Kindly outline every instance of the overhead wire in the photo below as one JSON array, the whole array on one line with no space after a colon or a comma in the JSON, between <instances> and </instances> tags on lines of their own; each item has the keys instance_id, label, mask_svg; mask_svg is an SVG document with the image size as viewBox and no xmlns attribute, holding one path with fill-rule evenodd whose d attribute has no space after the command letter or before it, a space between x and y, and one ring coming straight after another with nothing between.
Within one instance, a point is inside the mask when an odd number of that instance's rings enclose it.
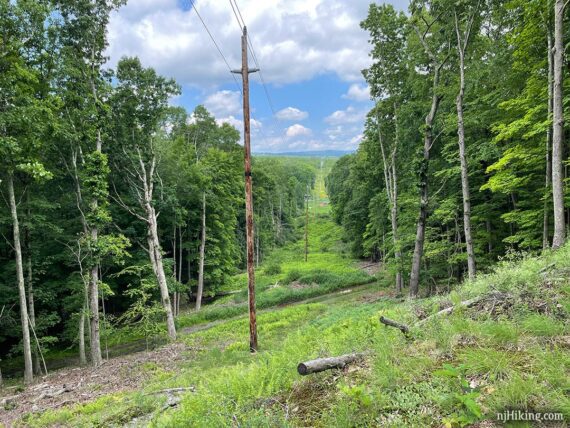
<instances>
[{"instance_id":1,"label":"overhead wire","mask_svg":"<svg viewBox=\"0 0 570 428\"><path fill-rule=\"evenodd\" d=\"M248 49L251 54L253 60L255 65L258 70L259 76L260 79L270 108L275 117L276 113L273 102L268 89L267 85L263 76L263 73L250 37L248 32L247 39ZM246 24L238 4L236 0L229 0L231 6L233 11L240 30L244 27L246 27Z\"/></svg>"},{"instance_id":2,"label":"overhead wire","mask_svg":"<svg viewBox=\"0 0 570 428\"><path fill-rule=\"evenodd\" d=\"M189 3L201 22L203 26L210 38L224 62L228 69L231 74L236 86L243 97L242 89L233 73L230 65L210 30L209 29L204 20L198 11L195 5L195 0L189 0Z\"/></svg>"},{"instance_id":3,"label":"overhead wire","mask_svg":"<svg viewBox=\"0 0 570 428\"><path fill-rule=\"evenodd\" d=\"M223 60L228 70L232 75L235 84L243 100L243 91L230 65L213 35L203 18L196 7L195 2L197 0L188 0L187 6L188 5L193 9L211 40L219 54ZM245 27L245 22L237 4L233 5L230 0L230 4L234 13L236 19L240 28ZM260 68L251 43L248 36L248 46L257 68ZM264 139L267 139L261 127L255 128L258 130ZM256 119L252 112L251 113L253 120L261 124L261 122ZM270 102L271 111L275 114L271 101ZM269 99L269 93L265 87L266 95Z\"/></svg>"}]
</instances>

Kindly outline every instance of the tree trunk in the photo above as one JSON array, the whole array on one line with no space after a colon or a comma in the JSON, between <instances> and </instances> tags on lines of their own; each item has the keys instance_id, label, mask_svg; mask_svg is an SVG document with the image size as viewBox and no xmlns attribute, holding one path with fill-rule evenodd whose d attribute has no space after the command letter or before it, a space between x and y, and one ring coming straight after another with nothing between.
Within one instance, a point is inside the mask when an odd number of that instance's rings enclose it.
<instances>
[{"instance_id":1,"label":"tree trunk","mask_svg":"<svg viewBox=\"0 0 570 428\"><path fill-rule=\"evenodd\" d=\"M550 247L549 238L549 218L550 208L549 197L551 190L552 166L551 155L552 133L552 125L549 124L546 133L546 148L545 153L546 161L545 184L543 224L543 249L545 250ZM549 29L547 29L548 33L548 84L548 95L547 116L550 121L552 116L553 100L553 39Z\"/></svg>"},{"instance_id":2,"label":"tree trunk","mask_svg":"<svg viewBox=\"0 0 570 428\"><path fill-rule=\"evenodd\" d=\"M439 68L435 68L434 75L433 89L431 108L425 120L423 159L420 168L420 181L419 185L420 189L420 203L419 216L417 224L415 246L413 255L409 289L410 297L414 298L417 297L419 290L419 281L425 236L425 233L428 211L429 194L428 189L428 173L429 167L430 151L434 141L433 132L433 124L441 99L437 92L439 84Z\"/></svg>"},{"instance_id":3,"label":"tree trunk","mask_svg":"<svg viewBox=\"0 0 570 428\"><path fill-rule=\"evenodd\" d=\"M178 229L179 244L178 265L178 282L182 284L182 274L183 256L182 233L182 229L181 225Z\"/></svg>"},{"instance_id":4,"label":"tree trunk","mask_svg":"<svg viewBox=\"0 0 570 428\"><path fill-rule=\"evenodd\" d=\"M176 228L175 224L173 228L172 243L173 268L172 277L177 281L177 250L176 243L177 239ZM172 310L175 317L177 316L176 310L177 306L177 292L173 290L172 299Z\"/></svg>"},{"instance_id":5,"label":"tree trunk","mask_svg":"<svg viewBox=\"0 0 570 428\"><path fill-rule=\"evenodd\" d=\"M84 367L87 363L85 347L85 313L86 309L85 304L81 311L79 321L78 331L79 351L80 365Z\"/></svg>"},{"instance_id":6,"label":"tree trunk","mask_svg":"<svg viewBox=\"0 0 570 428\"><path fill-rule=\"evenodd\" d=\"M379 128L378 132L379 140L383 161L383 166L385 181L385 188L388 200L390 204L390 213L395 262L397 266L396 279L396 289L397 293L401 293L403 287L403 283L401 261L401 251L399 247L398 234L398 190L397 179L396 158L399 140L397 118L397 108L394 104L395 139L389 163L386 156L380 127L380 122L378 117L378 124Z\"/></svg>"},{"instance_id":7,"label":"tree trunk","mask_svg":"<svg viewBox=\"0 0 570 428\"><path fill-rule=\"evenodd\" d=\"M20 240L19 219L18 221L17 207L15 198L13 178L12 174L8 174L7 181L10 208L12 220L15 256L18 288L20 307L21 321L23 340L24 361L25 365L24 372L24 381L27 385L33 381L33 369L30 340L29 322L27 306L22 257L22 249Z\"/></svg>"},{"instance_id":8,"label":"tree trunk","mask_svg":"<svg viewBox=\"0 0 570 428\"><path fill-rule=\"evenodd\" d=\"M563 91L564 43L564 0L555 0L554 5L554 41L553 64L553 132L552 155L552 176L554 219L554 234L552 247L556 249L562 246L565 241L564 189L563 184L564 177L563 168L564 130L563 101Z\"/></svg>"},{"instance_id":9,"label":"tree trunk","mask_svg":"<svg viewBox=\"0 0 570 428\"><path fill-rule=\"evenodd\" d=\"M87 361L85 345L85 330L86 314L88 313L89 301L89 279L85 277L83 266L80 255L76 254L77 260L77 264L80 270L81 277L83 281L84 289L83 297L84 301L80 315L80 321L78 334L79 346L79 356L81 365L86 365ZM76 205L80 216L83 233L84 238L89 234L89 230L84 212L82 208L83 200L80 180L79 178L77 164L77 150L72 149L71 153L72 177L75 183L75 187ZM89 341L91 340L90 328L88 329Z\"/></svg>"},{"instance_id":10,"label":"tree trunk","mask_svg":"<svg viewBox=\"0 0 570 428\"><path fill-rule=\"evenodd\" d=\"M461 174L461 181L463 201L463 216L468 266L468 275L470 279L474 278L476 271L475 256L471 230L471 207L468 168L468 164L466 156L464 120L463 104L465 88L465 49L468 39L465 40L465 44L462 43L459 31L458 23L456 18L456 27L459 58L459 63L460 83L459 92L456 99L456 104L458 120L458 139Z\"/></svg>"},{"instance_id":11,"label":"tree trunk","mask_svg":"<svg viewBox=\"0 0 570 428\"><path fill-rule=\"evenodd\" d=\"M27 245L28 249L28 254L26 262L27 266L28 299L28 306L30 327L34 330L36 326L35 311L34 297L33 284L33 274L32 261L31 250L29 240L29 234L27 231L28 239ZM39 349L33 352L33 356L34 374L41 374L41 365L40 360Z\"/></svg>"},{"instance_id":12,"label":"tree trunk","mask_svg":"<svg viewBox=\"0 0 570 428\"><path fill-rule=\"evenodd\" d=\"M200 310L201 306L201 302L203 293L204 277L204 264L205 254L206 232L206 196L204 191L203 193L202 204L201 227L201 236L199 254L199 263L198 280L198 284L196 298L196 311Z\"/></svg>"},{"instance_id":13,"label":"tree trunk","mask_svg":"<svg viewBox=\"0 0 570 428\"><path fill-rule=\"evenodd\" d=\"M90 331L90 342L91 364L95 367L99 367L102 363L102 356L100 346L100 330L98 289L99 275L99 269L97 265L91 267L89 282L89 309ZM98 229L95 227L91 229L91 236L92 242L96 242L97 239Z\"/></svg>"},{"instance_id":14,"label":"tree trunk","mask_svg":"<svg viewBox=\"0 0 570 428\"><path fill-rule=\"evenodd\" d=\"M173 341L177 337L172 309L166 277L164 270L163 261L161 251L160 242L158 236L158 231L155 210L147 199L146 205L148 220L148 244L150 257L154 273L158 283L161 295L162 304L166 314L168 335Z\"/></svg>"},{"instance_id":15,"label":"tree trunk","mask_svg":"<svg viewBox=\"0 0 570 428\"><path fill-rule=\"evenodd\" d=\"M396 288L398 293L401 293L403 286L402 263L402 258L399 240L398 225L398 181L396 163L396 148L393 150L392 163L392 174L393 202L391 212L391 219L393 235L393 240L395 255L395 261L397 266L396 279ZM397 147L399 143L397 119L395 115L396 137L396 147Z\"/></svg>"},{"instance_id":16,"label":"tree trunk","mask_svg":"<svg viewBox=\"0 0 570 428\"><path fill-rule=\"evenodd\" d=\"M28 225L25 228L26 263L28 292L28 300L27 298L30 326L33 331L36 325L33 280L33 272L32 255L30 226L31 222L30 195L29 190L26 194L27 218ZM38 348L32 352L33 358L34 373L37 375L41 375L40 353L38 342Z\"/></svg>"},{"instance_id":17,"label":"tree trunk","mask_svg":"<svg viewBox=\"0 0 570 428\"><path fill-rule=\"evenodd\" d=\"M89 300L90 342L91 363L93 367L98 367L103 363L100 345L100 331L99 308L99 268L98 263L94 263L91 267L89 279L89 293L88 291ZM96 246L98 239L98 227L92 224L90 228L91 241L91 245ZM100 130L97 130L97 140L96 151L101 153L102 147L101 134ZM98 205L97 197L91 202L95 210Z\"/></svg>"},{"instance_id":18,"label":"tree trunk","mask_svg":"<svg viewBox=\"0 0 570 428\"><path fill-rule=\"evenodd\" d=\"M156 156L152 157L148 171L141 152L137 148L140 170L138 172L142 186L143 193L139 198L139 203L146 213L146 218L138 217L144 219L147 224L147 240L149 256L156 279L158 283L161 296L161 302L166 315L167 330L170 339L176 340L177 336L173 313L163 261L160 242L158 233L157 214L153 204L154 179L155 175L156 161Z\"/></svg>"}]
</instances>

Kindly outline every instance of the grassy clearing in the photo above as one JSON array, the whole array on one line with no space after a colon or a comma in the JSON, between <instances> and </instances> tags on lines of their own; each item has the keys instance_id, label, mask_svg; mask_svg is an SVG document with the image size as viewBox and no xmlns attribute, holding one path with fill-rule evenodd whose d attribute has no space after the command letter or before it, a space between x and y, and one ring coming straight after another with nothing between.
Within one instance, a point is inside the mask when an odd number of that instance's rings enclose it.
<instances>
[{"instance_id":1,"label":"grassy clearing","mask_svg":"<svg viewBox=\"0 0 570 428\"><path fill-rule=\"evenodd\" d=\"M376 279L357 268L354 261L343 250L341 242L342 229L332 221L329 215L328 200L324 191L323 175L330 167L330 162L323 162L323 168L317 178L310 205L308 261L304 261L304 242L302 238L303 224L300 218L299 229L300 239L285 246L274 250L256 272L256 304L258 309L263 309L304 300L327 294L345 288L372 282ZM235 276L229 288L241 292L217 300L214 304L205 307L199 312L190 311L180 316L177 321L180 327L188 327L205 322L234 317L247 312L247 277L245 273Z\"/></svg>"},{"instance_id":2,"label":"grassy clearing","mask_svg":"<svg viewBox=\"0 0 570 428\"><path fill-rule=\"evenodd\" d=\"M449 295L416 301L400 301L388 297L378 284L369 284L321 297L317 302L265 309L258 316L260 351L253 355L248 351L247 318L243 313L242 295L232 296L198 314L189 314L180 322L190 324L214 318L236 317L180 339L188 346L188 359L172 372L149 370L147 383L142 391L105 396L92 403L24 417L22 425L34 427L55 426L83 427L100 426L123 426L130 417L140 426L167 427L205 427L242 426L251 427L448 426L466 426L484 419L495 420L497 413L510 408L538 412L561 412L567 421L570 417L570 353L568 316L570 312L570 245L558 251L541 256L503 261L492 273L466 283ZM298 243L275 252L260 270L259 281L267 286L259 293L258 305L281 303L343 288L360 275L351 262L334 249L339 232L329 226L325 213L315 223L309 264L301 263ZM379 325L378 316L382 315L413 325L419 314L426 316L437 312L440 308L491 291L503 291L512 296L507 302L454 311L450 316L434 318L421 328L412 328L412 339L406 339L399 331ZM307 359L365 350L371 351L365 361L344 370L301 377L296 373L296 364ZM151 391L195 385L196 392L185 393L176 407L164 410L164 397L144 395Z\"/></svg>"},{"instance_id":3,"label":"grassy clearing","mask_svg":"<svg viewBox=\"0 0 570 428\"><path fill-rule=\"evenodd\" d=\"M485 418L494 418L497 412L514 409L561 413L570 418L569 382L570 356L568 349L568 279L560 277L560 272L570 267L570 250L569 246L557 253L506 263L495 272L462 287L457 295L433 298L415 302L398 302L386 297L370 303L369 295L378 293L378 286L370 284L348 293L337 293L319 302L263 311L259 317L260 352L254 356L248 353L246 316L238 318L183 338L188 347L198 352L175 373L162 374L149 380L145 392L169 387L195 385L196 393L186 393L178 407L164 412L160 401L148 405L141 392L116 396L114 405L121 409L121 415L147 412L145 423L155 427L268 426L440 426L446 421L452 426L461 426ZM438 310L440 301L459 300L490 289L500 289L519 296L521 303L498 311L492 316L482 311L464 310L428 323L422 330L413 330L414 340L407 340L398 331L379 326L378 314L413 323L419 308L429 313ZM110 415L106 397L93 404L46 414L26 421L31 426L94 426L94 408L106 422ZM373 352L365 362L342 372L323 373L302 378L296 374L296 363L307 359L369 349ZM552 263L556 265L546 273L536 273Z\"/></svg>"}]
</instances>

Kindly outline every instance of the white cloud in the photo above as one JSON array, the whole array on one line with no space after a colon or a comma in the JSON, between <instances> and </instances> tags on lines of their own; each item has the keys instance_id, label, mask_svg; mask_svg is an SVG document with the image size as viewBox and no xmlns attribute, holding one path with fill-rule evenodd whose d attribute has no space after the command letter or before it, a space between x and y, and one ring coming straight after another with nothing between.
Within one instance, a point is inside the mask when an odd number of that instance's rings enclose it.
<instances>
[{"instance_id":1,"label":"white cloud","mask_svg":"<svg viewBox=\"0 0 570 428\"><path fill-rule=\"evenodd\" d=\"M226 123L233 126L234 127L241 132L242 132L243 126L243 120L239 119L232 115L229 115L231 116L216 119L216 123L219 125Z\"/></svg>"},{"instance_id":2,"label":"white cloud","mask_svg":"<svg viewBox=\"0 0 570 428\"><path fill-rule=\"evenodd\" d=\"M361 71L370 65L368 34L358 26L368 13L369 0L268 0L264 1L240 0L239 4L266 82L271 87L303 82L330 73L349 84L344 97L356 103L366 100ZM203 103L217 119L218 123L230 123L242 132L241 93L233 88L234 80L228 69L187 0L130 0L127 5L112 14L109 26L109 47L106 53L111 59L109 65L113 68L122 56L138 56L145 66L154 68L162 75L175 78L184 88L184 96L172 101L190 108L196 103ZM260 151L315 150L325 148L345 149L352 148L354 138L361 134L366 112L359 107L336 111L326 118L327 129L321 131L321 124L310 122L317 115L291 106L277 112L272 125L268 120L262 130L261 123L252 119L252 142L254 149ZM218 43L231 69L241 66L240 32L228 2L209 0L194 0L195 5ZM408 0L387 0L401 10L407 7ZM284 130L278 123L279 119L294 125ZM310 91L302 96L313 97L319 95ZM189 88L196 98L191 99L187 96ZM294 101L288 100L278 107L290 105ZM341 108L333 105L330 110Z\"/></svg>"},{"instance_id":3,"label":"white cloud","mask_svg":"<svg viewBox=\"0 0 570 428\"><path fill-rule=\"evenodd\" d=\"M356 0L348 2L341 0L241 0L240 7L266 81L278 84L304 81L325 73L334 73L345 81L361 80L361 70L369 66L367 35L358 25L367 15L369 0ZM189 2L183 2L188 10L181 10L179 0L133 0L112 15L109 27L109 53L112 66L124 55L139 56L144 65L154 67L159 73L176 78L182 85L208 86L215 87L233 80L226 66L193 10L187 6ZM196 6L232 68L240 66L240 36L238 27L228 2L209 0L194 0ZM405 0L392 0L402 8L406 8Z\"/></svg>"},{"instance_id":4,"label":"white cloud","mask_svg":"<svg viewBox=\"0 0 570 428\"><path fill-rule=\"evenodd\" d=\"M308 128L300 124L294 124L286 129L286 133L285 133L288 138L300 137L301 136L310 136L313 132Z\"/></svg>"},{"instance_id":5,"label":"white cloud","mask_svg":"<svg viewBox=\"0 0 570 428\"><path fill-rule=\"evenodd\" d=\"M353 83L355 84L351 84L346 94L343 95L343 98L352 100L357 101L370 101L370 90L368 85L361 85L357 83Z\"/></svg>"},{"instance_id":6,"label":"white cloud","mask_svg":"<svg viewBox=\"0 0 570 428\"><path fill-rule=\"evenodd\" d=\"M308 112L292 107L287 107L275 113L276 118L280 120L287 121L298 121L306 119L309 115Z\"/></svg>"},{"instance_id":7,"label":"white cloud","mask_svg":"<svg viewBox=\"0 0 570 428\"><path fill-rule=\"evenodd\" d=\"M206 97L204 101L204 106L216 117L224 117L238 114L241 110L241 93L237 91L221 90L223 91L218 91Z\"/></svg>"},{"instance_id":8,"label":"white cloud","mask_svg":"<svg viewBox=\"0 0 570 428\"><path fill-rule=\"evenodd\" d=\"M338 110L332 113L332 114L325 118L325 122L326 122L332 125L338 125L354 123L363 123L366 116L366 110L358 110L351 106L344 110Z\"/></svg>"}]
</instances>

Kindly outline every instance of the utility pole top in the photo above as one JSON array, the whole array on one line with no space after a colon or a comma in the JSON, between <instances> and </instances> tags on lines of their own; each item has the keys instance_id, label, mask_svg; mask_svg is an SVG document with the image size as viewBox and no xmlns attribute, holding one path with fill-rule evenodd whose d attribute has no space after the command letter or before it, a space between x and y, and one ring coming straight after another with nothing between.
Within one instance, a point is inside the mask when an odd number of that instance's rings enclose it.
<instances>
[{"instance_id":1,"label":"utility pole top","mask_svg":"<svg viewBox=\"0 0 570 428\"><path fill-rule=\"evenodd\" d=\"M260 69L258 68L252 68L248 69L248 71L249 74L254 73L260 71ZM243 74L241 69L235 69L230 71L232 72L230 73L239 74Z\"/></svg>"}]
</instances>

